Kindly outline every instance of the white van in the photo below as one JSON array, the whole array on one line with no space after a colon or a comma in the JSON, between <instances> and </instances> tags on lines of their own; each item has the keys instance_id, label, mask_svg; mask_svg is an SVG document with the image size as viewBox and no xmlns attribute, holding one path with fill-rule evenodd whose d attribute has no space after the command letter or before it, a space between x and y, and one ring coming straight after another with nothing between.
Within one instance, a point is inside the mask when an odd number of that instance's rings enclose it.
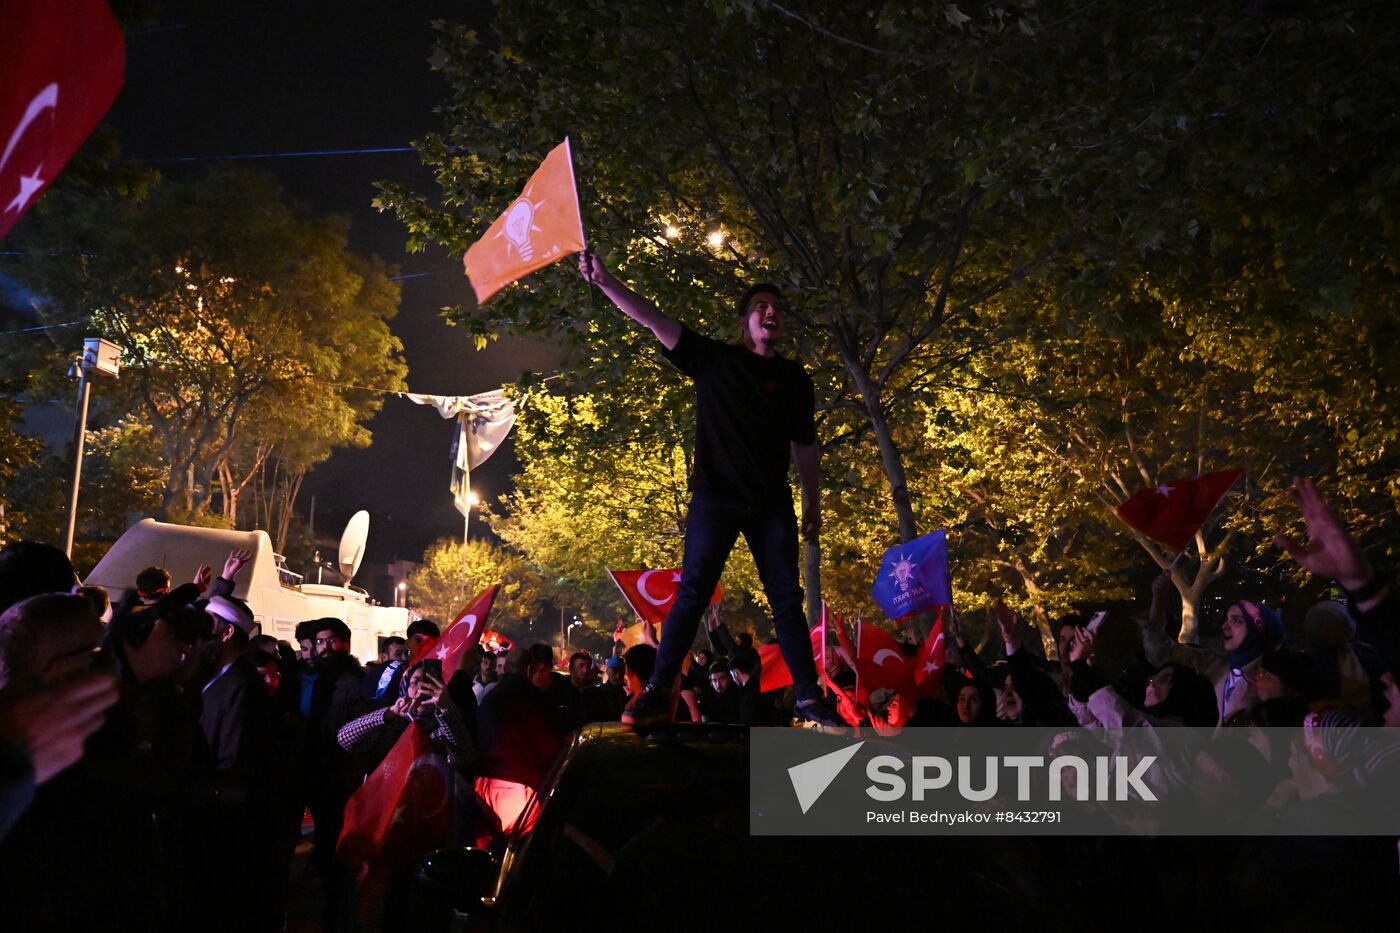
<instances>
[{"instance_id":1,"label":"white van","mask_svg":"<svg viewBox=\"0 0 1400 933\"><path fill-rule=\"evenodd\" d=\"M411 617L409 609L373 605L364 592L351 587L303 583L300 576L287 570L265 531L238 531L187 526L145 519L132 526L117 540L90 573L84 583L102 586L117 600L125 589L132 587L139 571L151 565L167 568L175 584L193 580L199 566L206 563L217 577L230 551L246 548L253 556L235 580L234 595L248 602L263 632L295 644L294 629L303 620L331 617L343 620L352 632L351 652L363 662L377 661L379 638L394 635L403 636Z\"/></svg>"}]
</instances>

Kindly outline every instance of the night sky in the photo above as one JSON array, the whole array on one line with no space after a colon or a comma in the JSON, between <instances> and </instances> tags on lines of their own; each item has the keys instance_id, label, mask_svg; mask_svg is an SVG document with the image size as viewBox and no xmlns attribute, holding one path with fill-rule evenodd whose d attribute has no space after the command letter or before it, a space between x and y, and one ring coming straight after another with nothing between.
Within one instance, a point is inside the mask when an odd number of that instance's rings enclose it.
<instances>
[{"instance_id":1,"label":"night sky","mask_svg":"<svg viewBox=\"0 0 1400 933\"><path fill-rule=\"evenodd\" d=\"M427 66L436 18L480 23L488 4L397 0L346 3L317 1L279 4L173 3L152 24L128 30L126 84L109 116L127 154L172 176L205 170L214 156L400 147L438 127L435 109L447 87ZM439 309L466 301L470 290L460 262L439 249L415 255L404 253L405 230L393 216L373 210L374 181L394 180L433 194L436 185L413 152L249 159L240 163L274 173L290 197L317 214L337 213L351 216L351 249L379 255L399 266L403 298L392 328L404 345L412 391L439 394L470 394L496 388L525 370L548 371L560 363L555 350L538 344L504 340L477 354L462 331L445 324ZM461 520L447 491L452 425L430 409L392 397L370 425L375 439L370 449L339 452L309 475L299 504L304 515L315 495L317 533L337 535L350 515L362 507L372 513L369 560L416 559L433 538L461 533ZM506 489L515 463L511 444L473 475L473 486L489 501Z\"/></svg>"}]
</instances>

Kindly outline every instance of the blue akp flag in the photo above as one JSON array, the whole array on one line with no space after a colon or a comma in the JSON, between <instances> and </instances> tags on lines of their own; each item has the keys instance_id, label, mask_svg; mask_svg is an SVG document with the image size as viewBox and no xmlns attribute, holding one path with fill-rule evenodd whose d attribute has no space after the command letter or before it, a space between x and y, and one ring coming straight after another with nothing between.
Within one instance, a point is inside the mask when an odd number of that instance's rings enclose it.
<instances>
[{"instance_id":1,"label":"blue akp flag","mask_svg":"<svg viewBox=\"0 0 1400 933\"><path fill-rule=\"evenodd\" d=\"M890 618L897 618L934 606L952 604L945 530L940 529L909 542L891 547L885 552L880 572L870 594Z\"/></svg>"}]
</instances>

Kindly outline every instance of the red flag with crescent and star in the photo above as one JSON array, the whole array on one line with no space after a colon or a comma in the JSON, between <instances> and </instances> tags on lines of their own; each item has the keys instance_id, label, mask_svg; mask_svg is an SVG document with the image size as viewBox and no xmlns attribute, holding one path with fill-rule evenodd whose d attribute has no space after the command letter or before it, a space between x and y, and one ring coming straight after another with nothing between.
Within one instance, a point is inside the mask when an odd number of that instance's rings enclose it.
<instances>
[{"instance_id":1,"label":"red flag with crescent and star","mask_svg":"<svg viewBox=\"0 0 1400 933\"><path fill-rule=\"evenodd\" d=\"M463 654L478 644L486 630L486 623L499 588L498 584L485 588L462 609L436 640L425 643L411 659L412 663L427 658L442 659L444 673L449 678L457 669Z\"/></svg>"},{"instance_id":2,"label":"red flag with crescent and star","mask_svg":"<svg viewBox=\"0 0 1400 933\"><path fill-rule=\"evenodd\" d=\"M503 287L566 256L586 248L568 137L549 153L526 185L522 193L467 251L463 263L480 305Z\"/></svg>"},{"instance_id":3,"label":"red flag with crescent and star","mask_svg":"<svg viewBox=\"0 0 1400 933\"><path fill-rule=\"evenodd\" d=\"M1221 499L1242 473L1240 468L1175 481L1140 491L1117 507L1117 514L1127 525L1147 537L1166 544L1178 552L1183 550L1204 524Z\"/></svg>"},{"instance_id":4,"label":"red flag with crescent and star","mask_svg":"<svg viewBox=\"0 0 1400 933\"><path fill-rule=\"evenodd\" d=\"M891 634L878 626L861 621L857 623L855 653L857 679L856 697L859 702L866 702L871 692L883 688L907 690L911 670L899 644Z\"/></svg>"},{"instance_id":5,"label":"red flag with crescent and star","mask_svg":"<svg viewBox=\"0 0 1400 933\"><path fill-rule=\"evenodd\" d=\"M943 629L945 606L938 606L936 619L913 662L913 677L916 688L917 695L921 697L943 697L942 670L946 663L946 651Z\"/></svg>"},{"instance_id":6,"label":"red flag with crescent and star","mask_svg":"<svg viewBox=\"0 0 1400 933\"><path fill-rule=\"evenodd\" d=\"M105 0L0 0L0 238L4 237L53 180L102 119L120 91L124 78L125 50L122 32Z\"/></svg>"},{"instance_id":7,"label":"red flag with crescent and star","mask_svg":"<svg viewBox=\"0 0 1400 933\"><path fill-rule=\"evenodd\" d=\"M659 625L663 623L676 599L681 573L679 569L661 569L657 570L607 570L610 576L638 618ZM723 594L721 588L717 585L711 600L712 604L721 601Z\"/></svg>"}]
</instances>

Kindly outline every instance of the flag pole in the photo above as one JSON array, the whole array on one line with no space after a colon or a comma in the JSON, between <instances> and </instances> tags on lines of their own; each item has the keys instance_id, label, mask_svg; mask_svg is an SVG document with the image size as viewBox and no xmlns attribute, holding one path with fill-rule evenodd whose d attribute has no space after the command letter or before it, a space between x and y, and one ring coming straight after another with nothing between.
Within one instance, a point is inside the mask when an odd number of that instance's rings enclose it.
<instances>
[{"instance_id":1,"label":"flag pole","mask_svg":"<svg viewBox=\"0 0 1400 933\"><path fill-rule=\"evenodd\" d=\"M576 200L578 197L578 187L572 155L571 138L566 135L564 141L571 180ZM594 317L594 286L590 264L589 273L586 277L587 313L590 320ZM581 203L577 212L580 231L580 240L583 244L585 253L589 252L589 246L585 227L582 218Z\"/></svg>"},{"instance_id":2,"label":"flag pole","mask_svg":"<svg viewBox=\"0 0 1400 933\"><path fill-rule=\"evenodd\" d=\"M469 535L471 502L470 483L470 452L467 456L468 468L464 483L466 495L463 504L464 521L463 526L463 554L459 592L459 602L464 601L469 565Z\"/></svg>"}]
</instances>

